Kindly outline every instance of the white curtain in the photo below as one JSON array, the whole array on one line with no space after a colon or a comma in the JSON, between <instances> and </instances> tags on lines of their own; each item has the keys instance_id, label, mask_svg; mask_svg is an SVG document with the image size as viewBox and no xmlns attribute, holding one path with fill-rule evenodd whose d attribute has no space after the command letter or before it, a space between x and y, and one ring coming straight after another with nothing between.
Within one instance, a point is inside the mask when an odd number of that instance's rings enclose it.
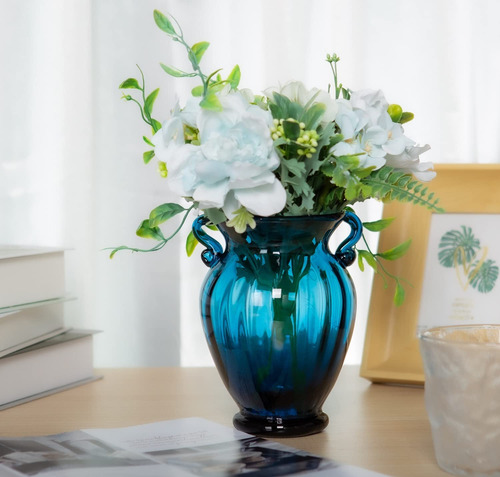
<instances>
[{"instance_id":1,"label":"white curtain","mask_svg":"<svg viewBox=\"0 0 500 477\"><path fill-rule=\"evenodd\" d=\"M241 86L259 90L294 78L311 86L325 87L332 80L325 54L336 52L341 58L339 71L342 82L352 89L381 88L389 100L415 113L415 121L405 127L409 137L432 145L425 158L435 162L500 162L500 63L495 55L500 44L500 33L495 22L500 15L500 4L495 0L353 0L281 0L244 2L227 0L0 0L0 243L38 244L67 247L68 290L79 299L67 307L69 324L104 330L96 339L96 366L206 365L211 363L201 332L198 314L198 290L206 270L197 256L187 259L183 251L183 236L176 238L163 251L152 254L119 253L110 261L104 248L124 244L147 248L150 244L134 235L135 228L154 206L173 200L153 165L142 165L143 137L148 131L135 106L120 99L119 83L127 77L138 75L137 64L145 72L148 89L162 88L156 107L158 117L165 117L177 98L185 98L192 85L166 76L159 67L159 62L187 68L184 52L155 27L151 13L155 8L175 15L191 44L205 39L212 43L203 60L206 72L222 67L227 72L238 62L242 71ZM357 287L359 303L357 322L348 362L360 362L371 282L370 273L360 274L353 265L351 271ZM380 214L379 204L363 205L357 210L364 220Z\"/></svg>"}]
</instances>

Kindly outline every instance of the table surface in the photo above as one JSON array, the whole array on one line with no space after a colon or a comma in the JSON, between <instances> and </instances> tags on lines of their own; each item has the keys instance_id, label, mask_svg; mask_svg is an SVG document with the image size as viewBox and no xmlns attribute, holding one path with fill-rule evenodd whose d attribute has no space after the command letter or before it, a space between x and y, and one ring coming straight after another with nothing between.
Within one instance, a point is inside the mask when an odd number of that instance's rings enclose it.
<instances>
[{"instance_id":1,"label":"table surface","mask_svg":"<svg viewBox=\"0 0 500 477\"><path fill-rule=\"evenodd\" d=\"M0 411L0 437L52 434L85 428L128 426L184 417L202 417L228 426L232 426L232 416L237 410L214 368L133 368L97 370L103 379L12 408ZM373 384L359 376L359 367L345 366L323 408L330 418L330 423L326 430L316 435L298 438L276 439L284 444L320 455L343 463L365 468L395 477L450 476L437 466L432 445L430 428L424 406L424 388Z\"/></svg>"}]
</instances>

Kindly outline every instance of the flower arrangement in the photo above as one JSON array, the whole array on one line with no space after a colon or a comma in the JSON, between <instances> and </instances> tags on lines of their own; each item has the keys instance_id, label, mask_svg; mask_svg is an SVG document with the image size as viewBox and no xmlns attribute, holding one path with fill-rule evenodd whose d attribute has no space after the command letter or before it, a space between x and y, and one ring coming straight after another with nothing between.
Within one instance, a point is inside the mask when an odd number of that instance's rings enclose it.
<instances>
[{"instance_id":1,"label":"flower arrangement","mask_svg":"<svg viewBox=\"0 0 500 477\"><path fill-rule=\"evenodd\" d=\"M174 78L198 78L201 84L192 89L191 95L183 105L177 104L167 121L153 119L153 107L160 89L146 93L143 72L140 80L130 77L119 86L124 92L123 99L138 104L143 119L152 129L152 138L142 137L151 148L142 156L146 164L156 157L159 172L173 192L179 196L179 202L159 205L138 227L137 235L158 241L154 247L144 250L125 246L114 248L111 257L119 250L148 251L159 250L179 231L193 208L202 211L213 225L225 222L239 233L255 226L254 216L300 216L340 213L356 203L368 199L407 201L436 210L438 201L422 183L435 177L432 163L422 163L419 158L430 146L419 146L405 135L402 125L413 118L413 113L405 112L398 104L389 104L380 90L351 91L339 83L337 69L339 58L336 54L326 56L333 73L333 83L327 90L307 89L301 82L290 82L281 87L267 89L260 95L239 87L241 72L236 65L225 79L218 70L206 75L199 65L210 43L202 41L191 46L185 40L182 29L175 19L155 10L153 16L157 26L173 40L185 48L192 68L190 73L161 63L163 70ZM404 290L399 279L386 272L381 265L380 259L396 259L407 251L410 240L386 252L373 253L364 240L368 250L358 250L359 267L364 270L364 262L396 280L395 301L399 303L404 299ZM165 236L158 226L179 214L184 214L181 223L170 236ZM387 219L364 224L365 229L378 232L392 221ZM188 254L192 253L197 240L190 233L187 243ZM137 100L130 90L137 90Z\"/></svg>"}]
</instances>

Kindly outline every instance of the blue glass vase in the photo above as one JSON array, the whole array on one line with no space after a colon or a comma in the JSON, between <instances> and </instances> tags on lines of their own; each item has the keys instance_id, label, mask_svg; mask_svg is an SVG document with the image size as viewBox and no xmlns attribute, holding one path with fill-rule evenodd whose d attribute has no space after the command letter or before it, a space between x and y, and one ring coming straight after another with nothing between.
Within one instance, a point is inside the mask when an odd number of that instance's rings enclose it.
<instances>
[{"instance_id":1,"label":"blue glass vase","mask_svg":"<svg viewBox=\"0 0 500 477\"><path fill-rule=\"evenodd\" d=\"M256 227L241 234L221 223L218 227L226 241L226 248L201 228L209 221L205 216L198 217L193 224L193 234L206 248L202 253L202 260L210 268L201 290L201 311L203 328L215 364L224 383L240 410L234 417L233 423L237 429L253 434L268 436L298 436L312 434L322 430L328 425L328 417L321 408L333 386L342 367L353 329L356 304L355 288L346 269L355 259L354 246L362 235L362 224L355 214L347 212L341 214L304 217L280 217L256 218ZM351 225L350 233L333 255L328 248L329 238L342 221Z\"/></svg>"}]
</instances>

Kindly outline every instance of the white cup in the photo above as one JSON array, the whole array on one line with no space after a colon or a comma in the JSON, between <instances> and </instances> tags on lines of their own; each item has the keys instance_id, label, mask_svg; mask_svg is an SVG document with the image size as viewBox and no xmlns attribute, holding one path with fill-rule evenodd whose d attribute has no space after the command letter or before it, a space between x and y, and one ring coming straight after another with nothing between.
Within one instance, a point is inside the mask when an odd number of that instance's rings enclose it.
<instances>
[{"instance_id":1,"label":"white cup","mask_svg":"<svg viewBox=\"0 0 500 477\"><path fill-rule=\"evenodd\" d=\"M481 477L500 477L500 325L467 325L465 326L446 326L433 328L422 333L420 337L420 347L424 365L425 379L425 404L431 425L433 442L438 465L444 470L455 475Z\"/></svg>"}]
</instances>

